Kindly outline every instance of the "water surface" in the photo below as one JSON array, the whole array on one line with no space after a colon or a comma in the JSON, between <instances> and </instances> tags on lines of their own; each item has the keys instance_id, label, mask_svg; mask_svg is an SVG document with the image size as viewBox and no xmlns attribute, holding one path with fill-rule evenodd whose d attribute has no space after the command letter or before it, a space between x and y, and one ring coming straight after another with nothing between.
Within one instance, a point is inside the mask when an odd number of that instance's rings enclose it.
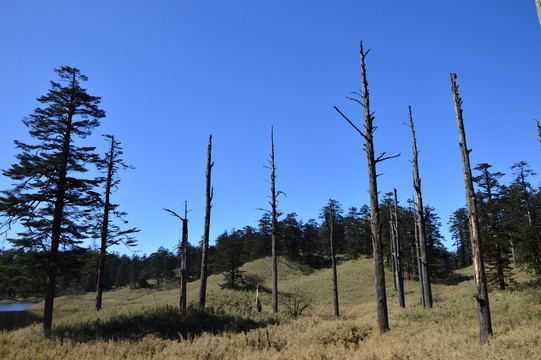
<instances>
[{"instance_id":1,"label":"water surface","mask_svg":"<svg viewBox=\"0 0 541 360\"><path fill-rule=\"evenodd\" d=\"M0 304L0 331L7 331L19 328L30 325L36 322L40 322L42 319L42 315L40 312L28 311L26 309L35 304L27 302L24 303Z\"/></svg>"}]
</instances>

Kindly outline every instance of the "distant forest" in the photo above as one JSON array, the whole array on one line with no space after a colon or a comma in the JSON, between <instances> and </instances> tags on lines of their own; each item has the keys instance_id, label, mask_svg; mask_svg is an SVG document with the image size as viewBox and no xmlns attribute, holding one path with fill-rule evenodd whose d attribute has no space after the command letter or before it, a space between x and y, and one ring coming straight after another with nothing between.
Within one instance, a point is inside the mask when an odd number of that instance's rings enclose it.
<instances>
[{"instance_id":1,"label":"distant forest","mask_svg":"<svg viewBox=\"0 0 541 360\"><path fill-rule=\"evenodd\" d=\"M539 233L538 215L541 211L541 195L527 180L535 173L523 161L512 166L514 178L509 185L499 184L502 173L493 171L489 164L479 164L474 171L478 202L480 226L483 236L488 280L491 285L503 289L513 281L513 268L520 264L538 272L540 258L537 244ZM240 287L245 280L238 269L246 262L271 255L271 216L265 211L255 227L248 226L223 232L209 249L209 269L211 274L223 273L225 287ZM107 256L105 276L105 290L128 285L134 288L157 286L178 286L180 259L180 248L166 249L162 247L150 255L121 255L113 252ZM329 222L329 204L321 208L319 218L302 222L296 213L282 214L277 224L277 255L314 268L330 267ZM432 279L435 283L453 282L451 270L471 265L472 258L467 209L458 208L447 222L454 241L452 253L443 245L440 230L443 224L434 207L427 205L424 209L428 250ZM42 299L45 289L45 272L40 267L40 251L24 251L9 249L0 251L0 298L33 297ZM361 256L372 257L369 207L343 209L338 201L333 200L333 230L336 252L341 260L355 259ZM89 248L79 248L66 252L60 267L60 275L57 281L57 296L95 291L99 250ZM406 279L418 279L415 231L415 211L412 203L398 207L404 275ZM381 199L380 208L386 267L391 268L390 211L395 203L389 192ZM201 246L189 245L187 249L187 276L190 281L200 278L201 260ZM236 275L233 282L229 281L231 273Z\"/></svg>"}]
</instances>

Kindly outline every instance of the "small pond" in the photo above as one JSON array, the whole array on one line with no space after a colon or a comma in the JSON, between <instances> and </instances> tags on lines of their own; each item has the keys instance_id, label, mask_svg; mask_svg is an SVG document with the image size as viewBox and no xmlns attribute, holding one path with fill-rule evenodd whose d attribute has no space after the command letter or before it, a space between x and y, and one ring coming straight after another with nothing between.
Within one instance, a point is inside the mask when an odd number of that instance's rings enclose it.
<instances>
[{"instance_id":1,"label":"small pond","mask_svg":"<svg viewBox=\"0 0 541 360\"><path fill-rule=\"evenodd\" d=\"M0 331L7 331L15 329L29 325L35 322L39 322L42 320L42 316L41 312L27 311L26 309L35 303L13 303L11 304L0 304Z\"/></svg>"}]
</instances>

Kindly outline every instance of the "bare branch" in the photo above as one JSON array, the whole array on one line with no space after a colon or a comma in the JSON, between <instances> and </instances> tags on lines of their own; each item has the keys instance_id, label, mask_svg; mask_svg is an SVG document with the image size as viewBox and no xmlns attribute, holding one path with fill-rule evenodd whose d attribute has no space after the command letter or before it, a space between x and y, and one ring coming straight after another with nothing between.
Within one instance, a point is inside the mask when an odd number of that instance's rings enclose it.
<instances>
[{"instance_id":1,"label":"bare branch","mask_svg":"<svg viewBox=\"0 0 541 360\"><path fill-rule=\"evenodd\" d=\"M364 106L364 104L362 103L363 102L355 98L349 97L345 97L348 99L352 101L356 102L362 106Z\"/></svg>"},{"instance_id":2,"label":"bare branch","mask_svg":"<svg viewBox=\"0 0 541 360\"><path fill-rule=\"evenodd\" d=\"M361 135L362 136L366 139L366 137L350 120L335 106L334 105L334 109L345 119L349 122L351 126L358 131Z\"/></svg>"},{"instance_id":3,"label":"bare branch","mask_svg":"<svg viewBox=\"0 0 541 360\"><path fill-rule=\"evenodd\" d=\"M163 210L168 212L174 216L182 220L184 219L173 211L169 209L164 208Z\"/></svg>"},{"instance_id":4,"label":"bare branch","mask_svg":"<svg viewBox=\"0 0 541 360\"><path fill-rule=\"evenodd\" d=\"M375 161L376 163L384 161L390 159L398 157L402 154L400 153L396 155L385 157L383 156L387 153L383 152Z\"/></svg>"}]
</instances>

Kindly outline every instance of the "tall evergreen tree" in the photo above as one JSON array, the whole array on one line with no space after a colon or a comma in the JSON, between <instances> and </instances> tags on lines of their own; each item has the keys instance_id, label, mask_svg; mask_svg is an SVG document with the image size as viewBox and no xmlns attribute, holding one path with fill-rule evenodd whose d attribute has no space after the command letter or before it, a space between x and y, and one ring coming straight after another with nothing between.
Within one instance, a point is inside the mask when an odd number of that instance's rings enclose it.
<instances>
[{"instance_id":1,"label":"tall evergreen tree","mask_svg":"<svg viewBox=\"0 0 541 360\"><path fill-rule=\"evenodd\" d=\"M302 230L301 225L297 219L296 220L297 214L295 213L290 213L285 216L285 218L278 222L279 244L279 254L287 256L291 260L295 261L299 260L300 252L300 245L302 241Z\"/></svg>"},{"instance_id":2,"label":"tall evergreen tree","mask_svg":"<svg viewBox=\"0 0 541 360\"><path fill-rule=\"evenodd\" d=\"M324 256L330 256L329 250L330 226L331 218L333 225L333 235L334 249L336 254L340 254L344 252L344 233L345 229L344 224L343 210L340 203L336 200L330 199L328 203L321 209L319 217L322 221L320 226L321 242L320 246L324 251Z\"/></svg>"},{"instance_id":3,"label":"tall evergreen tree","mask_svg":"<svg viewBox=\"0 0 541 360\"><path fill-rule=\"evenodd\" d=\"M499 180L504 174L500 172L490 172L492 166L486 163L480 163L474 169L479 173L473 180L479 188L477 192L480 226L482 233L482 238L485 239L485 259L487 266L487 280L492 283L496 284L500 290L505 290L507 284L512 276L509 255L507 237L503 230L502 215L501 186L500 188Z\"/></svg>"},{"instance_id":4,"label":"tall evergreen tree","mask_svg":"<svg viewBox=\"0 0 541 360\"><path fill-rule=\"evenodd\" d=\"M243 235L242 231L233 229L230 233L226 231L219 236L216 241L217 253L216 252L217 262L217 270L223 273L224 277L224 283L220 284L220 287L225 288L236 289L244 283L243 273L240 269L245 260L244 253L245 255L242 239Z\"/></svg>"},{"instance_id":5,"label":"tall evergreen tree","mask_svg":"<svg viewBox=\"0 0 541 360\"><path fill-rule=\"evenodd\" d=\"M517 228L520 240L518 244L519 246L519 255L522 261L535 270L536 274L541 274L541 243L540 224L538 218L538 209L536 205L535 199L538 195L534 190L528 180L530 176L536 175L526 162L522 161L514 164L511 168L514 172L515 178L509 188L508 194L515 199L510 200L515 203ZM519 218L522 214L522 220Z\"/></svg>"},{"instance_id":6,"label":"tall evergreen tree","mask_svg":"<svg viewBox=\"0 0 541 360\"><path fill-rule=\"evenodd\" d=\"M449 230L452 236L452 239L455 241L453 245L457 246L457 253L458 267L465 267L472 264L471 253L471 249L469 225L468 213L466 208L462 207L455 211L451 215L448 223L450 227Z\"/></svg>"},{"instance_id":7,"label":"tall evergreen tree","mask_svg":"<svg viewBox=\"0 0 541 360\"><path fill-rule=\"evenodd\" d=\"M43 324L44 331L48 332L51 328L57 274L65 258L63 254L76 249L86 236L89 225L89 207L95 204L98 197L93 190L97 183L95 179L84 178L88 164L96 163L100 158L94 153L95 147L81 146L76 138L86 138L99 123L99 119L105 117L105 112L99 108L100 98L89 94L80 84L88 79L76 68L65 66L55 70L58 76L58 82L51 81L51 87L47 94L36 99L44 106L36 108L32 114L23 120L35 142L31 144L15 141L16 147L21 151L17 156L18 162L2 173L18 183L14 188L3 192L0 198L0 211L8 218L8 222L18 220L23 229L16 238L10 240L16 248L43 251L43 263L47 278Z\"/></svg>"}]
</instances>

